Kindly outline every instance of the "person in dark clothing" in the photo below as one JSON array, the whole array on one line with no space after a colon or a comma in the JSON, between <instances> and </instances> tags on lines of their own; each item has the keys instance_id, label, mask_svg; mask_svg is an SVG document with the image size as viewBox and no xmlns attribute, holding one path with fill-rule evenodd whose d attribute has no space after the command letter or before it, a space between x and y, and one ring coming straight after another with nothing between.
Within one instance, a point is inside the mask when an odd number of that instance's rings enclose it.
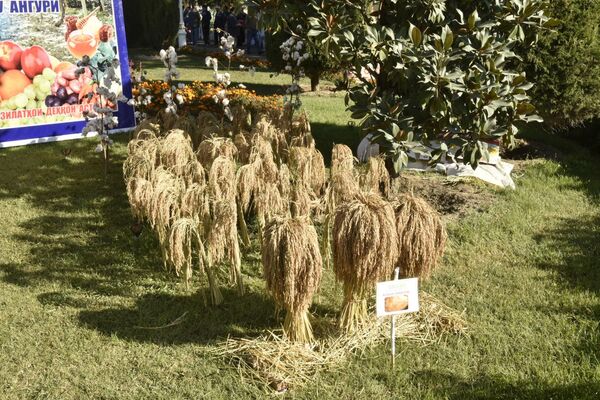
<instances>
[{"instance_id":1,"label":"person in dark clothing","mask_svg":"<svg viewBox=\"0 0 600 400\"><path fill-rule=\"evenodd\" d=\"M260 52L261 48L259 43L259 39L257 26L258 22L255 10L250 10L246 19L246 51L249 55L251 48L252 42L256 47L258 53Z\"/></svg>"},{"instance_id":2,"label":"person in dark clothing","mask_svg":"<svg viewBox=\"0 0 600 400\"><path fill-rule=\"evenodd\" d=\"M227 17L226 31L232 36L237 39L238 35L238 21L236 17L234 8L231 8L230 11L229 15Z\"/></svg>"},{"instance_id":3,"label":"person in dark clothing","mask_svg":"<svg viewBox=\"0 0 600 400\"><path fill-rule=\"evenodd\" d=\"M190 23L192 31L192 44L196 45L199 41L199 33L201 18L199 11L198 11L194 6L190 12Z\"/></svg>"},{"instance_id":4,"label":"person in dark clothing","mask_svg":"<svg viewBox=\"0 0 600 400\"><path fill-rule=\"evenodd\" d=\"M245 41L246 21L247 17L247 13L242 9L240 13L237 16L238 24L237 22L238 31L237 42L240 47L244 45Z\"/></svg>"},{"instance_id":5,"label":"person in dark clothing","mask_svg":"<svg viewBox=\"0 0 600 400\"><path fill-rule=\"evenodd\" d=\"M191 24L191 14L192 8L191 4L188 3L184 9L183 14L185 30L186 30L186 42L188 43L192 43L193 45L193 39L192 34L193 30Z\"/></svg>"},{"instance_id":6,"label":"person in dark clothing","mask_svg":"<svg viewBox=\"0 0 600 400\"><path fill-rule=\"evenodd\" d=\"M223 34L217 30L225 30L227 16L226 16L225 12L218 8L217 8L214 22L215 34L215 44L217 47L220 43L220 40Z\"/></svg>"},{"instance_id":7,"label":"person in dark clothing","mask_svg":"<svg viewBox=\"0 0 600 400\"><path fill-rule=\"evenodd\" d=\"M205 3L202 7L201 16L202 22L201 20L203 35L203 37L205 45L209 45L210 43L210 24L212 16L208 9L206 4Z\"/></svg>"}]
</instances>

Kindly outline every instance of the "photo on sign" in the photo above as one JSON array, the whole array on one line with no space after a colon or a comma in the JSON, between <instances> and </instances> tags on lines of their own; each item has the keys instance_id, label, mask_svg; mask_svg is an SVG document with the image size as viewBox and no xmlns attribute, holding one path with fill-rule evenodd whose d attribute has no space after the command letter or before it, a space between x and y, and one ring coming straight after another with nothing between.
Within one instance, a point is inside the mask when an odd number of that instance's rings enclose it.
<instances>
[{"instance_id":1,"label":"photo on sign","mask_svg":"<svg viewBox=\"0 0 600 400\"><path fill-rule=\"evenodd\" d=\"M92 110L94 105L115 109L119 107L98 94L98 89L109 66L119 61L114 10L110 1L105 1L102 6L91 9L83 8L80 2L47 1L43 2L7 2L0 13L0 129L13 128L84 120L84 112ZM122 86L109 88L116 95L122 94Z\"/></svg>"},{"instance_id":2,"label":"photo on sign","mask_svg":"<svg viewBox=\"0 0 600 400\"><path fill-rule=\"evenodd\" d=\"M409 308L409 298L408 293L404 294L400 294L392 296L386 297L384 298L385 310L387 312L394 312L406 310Z\"/></svg>"},{"instance_id":3,"label":"photo on sign","mask_svg":"<svg viewBox=\"0 0 600 400\"><path fill-rule=\"evenodd\" d=\"M407 279L401 279L390 281L377 283L376 290L376 310L379 317L409 313L418 312L419 308L418 278L409 278Z\"/></svg>"}]
</instances>

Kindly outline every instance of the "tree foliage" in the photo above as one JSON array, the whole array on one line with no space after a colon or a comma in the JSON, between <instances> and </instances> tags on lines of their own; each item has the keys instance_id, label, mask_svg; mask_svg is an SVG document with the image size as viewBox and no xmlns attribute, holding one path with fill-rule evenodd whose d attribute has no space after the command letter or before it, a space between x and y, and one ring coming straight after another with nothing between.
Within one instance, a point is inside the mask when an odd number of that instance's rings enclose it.
<instances>
[{"instance_id":1,"label":"tree foliage","mask_svg":"<svg viewBox=\"0 0 600 400\"><path fill-rule=\"evenodd\" d=\"M487 143L499 140L510 146L518 130L519 122L539 120L528 94L533 85L522 70L522 63L516 49L528 48L535 43L539 29L553 27L557 22L544 15L545 0L495 0L474 2L442 0L387 0L376 2L357 0L335 0L327 1L309 0L304 3L305 15L310 26L307 34L312 44L329 57L353 72L358 83L350 86L347 102L354 118L361 119L365 132L373 135L393 158L397 170L408 163L409 155L418 156L424 151L424 144L439 148L430 155L433 162L443 156L462 157L465 162L476 166L481 158L487 157Z\"/></svg>"},{"instance_id":2,"label":"tree foliage","mask_svg":"<svg viewBox=\"0 0 600 400\"><path fill-rule=\"evenodd\" d=\"M538 46L526 55L528 75L534 77L538 84L532 90L533 101L549 126L553 128L561 128L582 123L587 120L600 117L600 0L553 0L548 7L549 15L561 19L561 25L553 32L545 32L540 38Z\"/></svg>"},{"instance_id":3,"label":"tree foliage","mask_svg":"<svg viewBox=\"0 0 600 400\"><path fill-rule=\"evenodd\" d=\"M174 44L179 25L179 19L178 0L128 0L123 2L124 14L128 45L131 47L149 47L157 49L167 47Z\"/></svg>"}]
</instances>

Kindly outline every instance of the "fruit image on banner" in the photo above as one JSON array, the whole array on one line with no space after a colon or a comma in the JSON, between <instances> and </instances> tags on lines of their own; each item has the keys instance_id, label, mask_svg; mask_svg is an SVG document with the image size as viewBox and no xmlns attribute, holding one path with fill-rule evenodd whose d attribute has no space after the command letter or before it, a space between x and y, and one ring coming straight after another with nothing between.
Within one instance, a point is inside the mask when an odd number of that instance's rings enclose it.
<instances>
[{"instance_id":1,"label":"fruit image on banner","mask_svg":"<svg viewBox=\"0 0 600 400\"><path fill-rule=\"evenodd\" d=\"M135 124L133 109L124 103L114 104L96 93L98 88L105 84L104 75L109 66L120 65L116 70L120 84L113 83L108 89L113 93L131 98L131 91L122 7L121 0L104 1L97 9L82 8L81 2L68 2L60 0L34 1L14 1L0 0L0 147L5 147L81 137L81 133L86 123L84 115L95 107L113 108L119 120L119 129L132 128Z\"/></svg>"}]
</instances>

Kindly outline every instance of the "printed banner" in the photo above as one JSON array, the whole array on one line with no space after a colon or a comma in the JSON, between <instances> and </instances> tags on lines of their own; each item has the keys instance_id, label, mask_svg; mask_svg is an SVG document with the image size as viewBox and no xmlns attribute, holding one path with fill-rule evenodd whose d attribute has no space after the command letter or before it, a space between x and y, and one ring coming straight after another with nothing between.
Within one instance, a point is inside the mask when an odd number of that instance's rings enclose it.
<instances>
[{"instance_id":1,"label":"printed banner","mask_svg":"<svg viewBox=\"0 0 600 400\"><path fill-rule=\"evenodd\" d=\"M111 92L131 98L131 84L123 14L121 0L48 0L38 1L0 0L0 147L23 145L82 137L81 133L85 125L85 113L93 109L94 105L113 108L119 121L118 129L127 129L135 126L134 109L124 103L114 103L97 93L98 86L103 84L103 76L109 65L113 65L118 61L121 66L117 70L121 84L116 84L109 88Z\"/></svg>"}]
</instances>

